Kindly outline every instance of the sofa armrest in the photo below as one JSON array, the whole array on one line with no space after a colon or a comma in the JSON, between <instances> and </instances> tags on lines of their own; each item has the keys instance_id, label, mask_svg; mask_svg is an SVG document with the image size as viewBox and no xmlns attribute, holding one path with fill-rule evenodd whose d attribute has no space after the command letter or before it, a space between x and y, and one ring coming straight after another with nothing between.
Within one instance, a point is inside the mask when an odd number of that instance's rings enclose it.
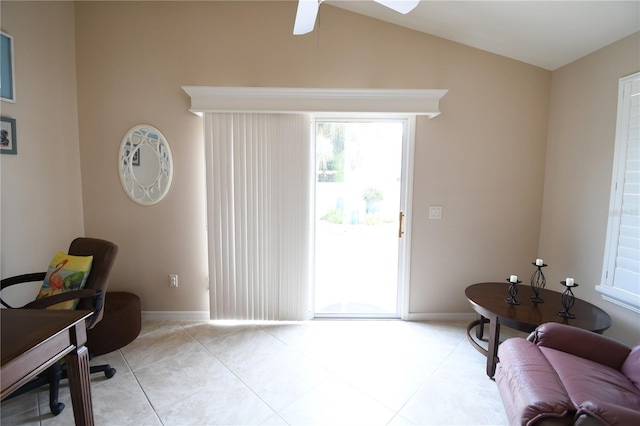
<instances>
[{"instance_id":1,"label":"sofa armrest","mask_svg":"<svg viewBox=\"0 0 640 426\"><path fill-rule=\"evenodd\" d=\"M541 420L555 418L562 423L564 419L571 421L576 409L554 369L540 350L533 342L520 338L511 338L502 343L499 347L499 359L495 379L500 394L508 417L510 425L531 425Z\"/></svg>"},{"instance_id":2,"label":"sofa armrest","mask_svg":"<svg viewBox=\"0 0 640 426\"><path fill-rule=\"evenodd\" d=\"M635 409L623 406L600 401L596 403L592 401L586 401L581 403L577 415L586 414L599 420L602 424L611 425L636 425L640 424L640 412Z\"/></svg>"},{"instance_id":3,"label":"sofa armrest","mask_svg":"<svg viewBox=\"0 0 640 426\"><path fill-rule=\"evenodd\" d=\"M543 346L558 350L620 370L631 349L619 342L608 337L586 330L564 324L556 323L546 323L537 327L535 331L534 341L536 345Z\"/></svg>"}]
</instances>

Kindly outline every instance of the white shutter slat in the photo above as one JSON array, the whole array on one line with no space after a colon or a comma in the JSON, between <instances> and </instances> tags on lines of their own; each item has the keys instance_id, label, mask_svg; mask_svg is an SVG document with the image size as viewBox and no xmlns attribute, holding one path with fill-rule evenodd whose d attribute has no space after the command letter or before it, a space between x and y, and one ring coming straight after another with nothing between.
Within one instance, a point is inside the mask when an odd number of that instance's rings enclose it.
<instances>
[{"instance_id":1,"label":"white shutter slat","mask_svg":"<svg viewBox=\"0 0 640 426\"><path fill-rule=\"evenodd\" d=\"M633 271L628 270L621 268L616 268L615 272L619 279L619 284L615 287L622 291L629 292L635 294L640 294L640 273Z\"/></svg>"}]
</instances>

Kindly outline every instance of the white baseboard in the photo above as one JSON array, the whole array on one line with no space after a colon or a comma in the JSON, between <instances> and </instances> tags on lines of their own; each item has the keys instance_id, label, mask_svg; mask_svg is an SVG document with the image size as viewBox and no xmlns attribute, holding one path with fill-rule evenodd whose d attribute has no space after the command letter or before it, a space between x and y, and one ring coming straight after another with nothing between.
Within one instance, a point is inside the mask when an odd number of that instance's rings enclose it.
<instances>
[{"instance_id":1,"label":"white baseboard","mask_svg":"<svg viewBox=\"0 0 640 426\"><path fill-rule=\"evenodd\" d=\"M175 321L184 320L208 320L210 319L208 311L142 311L142 319L163 320L171 320ZM407 321L461 321L470 322L476 319L476 314L470 313L410 313L408 316Z\"/></svg>"},{"instance_id":2,"label":"white baseboard","mask_svg":"<svg viewBox=\"0 0 640 426\"><path fill-rule=\"evenodd\" d=\"M142 319L163 320L171 320L175 321L182 320L210 320L209 311L142 311Z\"/></svg>"},{"instance_id":3,"label":"white baseboard","mask_svg":"<svg viewBox=\"0 0 640 426\"><path fill-rule=\"evenodd\" d=\"M475 313L409 313L407 320L410 321L459 321L470 322L477 318Z\"/></svg>"}]
</instances>

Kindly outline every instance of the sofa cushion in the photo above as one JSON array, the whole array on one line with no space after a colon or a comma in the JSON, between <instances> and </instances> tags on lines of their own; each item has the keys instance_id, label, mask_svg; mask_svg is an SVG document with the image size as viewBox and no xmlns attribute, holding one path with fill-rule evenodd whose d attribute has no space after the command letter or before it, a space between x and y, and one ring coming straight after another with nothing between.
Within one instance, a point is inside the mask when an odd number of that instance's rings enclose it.
<instances>
[{"instance_id":1,"label":"sofa cushion","mask_svg":"<svg viewBox=\"0 0 640 426\"><path fill-rule=\"evenodd\" d=\"M594 401L623 406L640 411L640 390L620 371L587 359L576 357L565 352L545 347L539 347L542 352L556 371L573 402L577 406L586 401Z\"/></svg>"},{"instance_id":2,"label":"sofa cushion","mask_svg":"<svg viewBox=\"0 0 640 426\"><path fill-rule=\"evenodd\" d=\"M634 347L629 355L623 364L621 370L624 375L628 377L630 381L634 384L636 388L640 389L640 345Z\"/></svg>"},{"instance_id":3,"label":"sofa cushion","mask_svg":"<svg viewBox=\"0 0 640 426\"><path fill-rule=\"evenodd\" d=\"M509 421L509 425L530 425L544 418L565 418L570 423L576 409L553 368L536 345L529 341L519 338L511 338L502 343L499 347L499 357L500 361L497 367L495 378Z\"/></svg>"}]
</instances>

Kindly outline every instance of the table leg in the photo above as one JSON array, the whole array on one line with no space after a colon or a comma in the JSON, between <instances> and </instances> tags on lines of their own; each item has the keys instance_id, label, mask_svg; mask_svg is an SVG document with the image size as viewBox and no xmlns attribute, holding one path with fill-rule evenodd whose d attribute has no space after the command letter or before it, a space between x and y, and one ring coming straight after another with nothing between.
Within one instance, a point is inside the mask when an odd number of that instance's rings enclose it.
<instances>
[{"instance_id":1,"label":"table leg","mask_svg":"<svg viewBox=\"0 0 640 426\"><path fill-rule=\"evenodd\" d=\"M482 340L484 335L484 324L486 321L484 317L480 314L477 314L477 318L479 322L479 326L476 326L476 337L480 340Z\"/></svg>"},{"instance_id":2,"label":"table leg","mask_svg":"<svg viewBox=\"0 0 640 426\"><path fill-rule=\"evenodd\" d=\"M90 384L89 357L88 349L84 346L81 347L72 352L65 358L67 366L75 423L78 426L94 426L94 421L92 407L91 391Z\"/></svg>"},{"instance_id":3,"label":"table leg","mask_svg":"<svg viewBox=\"0 0 640 426\"><path fill-rule=\"evenodd\" d=\"M498 361L497 352L499 343L500 325L497 318L493 317L495 318L490 318L489 325L489 338L488 342L487 365L487 374L491 379L494 376L497 362Z\"/></svg>"}]
</instances>

